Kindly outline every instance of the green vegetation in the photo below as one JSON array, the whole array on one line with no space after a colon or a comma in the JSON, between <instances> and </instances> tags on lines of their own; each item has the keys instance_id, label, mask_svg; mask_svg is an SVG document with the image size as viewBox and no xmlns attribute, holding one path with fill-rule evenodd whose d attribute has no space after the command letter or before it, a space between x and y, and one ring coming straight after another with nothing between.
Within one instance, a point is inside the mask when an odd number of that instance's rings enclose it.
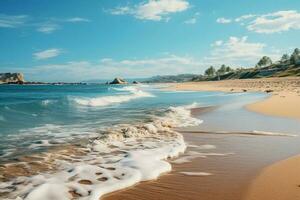
<instances>
[{"instance_id":1,"label":"green vegetation","mask_svg":"<svg viewBox=\"0 0 300 200\"><path fill-rule=\"evenodd\" d=\"M191 81L191 80L196 78L200 75L190 74L182 74L178 75L174 75L160 76L155 76L141 82L146 83L165 83L180 82L184 82Z\"/></svg>"},{"instance_id":2,"label":"green vegetation","mask_svg":"<svg viewBox=\"0 0 300 200\"><path fill-rule=\"evenodd\" d=\"M256 66L258 68L272 65L272 60L267 56L263 56L259 61Z\"/></svg>"},{"instance_id":3,"label":"green vegetation","mask_svg":"<svg viewBox=\"0 0 300 200\"><path fill-rule=\"evenodd\" d=\"M277 62L273 62L268 56L264 56L256 63L255 67L249 68L242 68L242 67L234 69L229 66L223 64L218 68L211 66L205 70L204 75L186 74L175 75L165 76L156 76L142 81L142 82L149 83L183 82L192 81L210 81L232 79L244 79L270 77L279 77L296 76L300 76L300 51L297 47L291 55L286 54L282 55L281 59Z\"/></svg>"},{"instance_id":4,"label":"green vegetation","mask_svg":"<svg viewBox=\"0 0 300 200\"><path fill-rule=\"evenodd\" d=\"M206 68L204 75L200 75L192 79L192 81L204 81L215 80L238 79L260 78L267 77L277 77L296 76L300 76L300 51L297 47L290 56L288 54L284 54L279 61L273 63L271 59L267 56L263 56L258 62L255 67L251 68L239 68L233 69L226 65L222 65L217 70L214 66L210 66L207 70Z\"/></svg>"},{"instance_id":5,"label":"green vegetation","mask_svg":"<svg viewBox=\"0 0 300 200\"><path fill-rule=\"evenodd\" d=\"M215 76L216 72L215 68L212 66L211 66L206 70L205 71L205 75L210 77Z\"/></svg>"}]
</instances>

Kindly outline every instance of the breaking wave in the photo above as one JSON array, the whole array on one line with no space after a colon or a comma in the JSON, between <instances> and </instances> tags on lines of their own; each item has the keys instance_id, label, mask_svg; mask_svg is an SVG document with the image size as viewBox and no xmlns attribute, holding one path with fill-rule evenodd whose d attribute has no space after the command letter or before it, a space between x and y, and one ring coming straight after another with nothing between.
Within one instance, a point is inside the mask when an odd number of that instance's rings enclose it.
<instances>
[{"instance_id":1,"label":"breaking wave","mask_svg":"<svg viewBox=\"0 0 300 200\"><path fill-rule=\"evenodd\" d=\"M135 99L149 97L154 97L154 95L148 92L146 92L136 87L132 87L128 86L130 87L118 88L112 88L115 90L121 91L125 91L129 92L129 94L119 95L105 96L101 97L87 98L73 98L73 101L79 105L96 107L107 106L114 104L122 103L123 102L127 102Z\"/></svg>"},{"instance_id":2,"label":"breaking wave","mask_svg":"<svg viewBox=\"0 0 300 200\"><path fill-rule=\"evenodd\" d=\"M171 171L172 167L168 159L176 157L185 151L186 145L182 135L172 129L176 127L199 125L203 122L192 117L190 109L197 104L187 106L171 107L165 110L165 116L156 116L150 121L146 123L141 123L133 125L123 124L106 129L90 137L87 145L79 148L82 154L76 154L74 150L67 154L66 151L56 152L43 158L43 160L38 160L38 165L52 165L45 168L57 168L62 169L58 172L54 173L38 173L38 175L26 176L19 176L12 180L0 184L0 193L5 192L9 194L8 199L30 200L71 199L86 199L97 200L105 194L131 186L142 181L150 180L158 178L161 174ZM49 145L49 141L43 141L40 145ZM54 163L59 166L53 167ZM39 147L37 145L30 148Z\"/></svg>"},{"instance_id":3,"label":"breaking wave","mask_svg":"<svg viewBox=\"0 0 300 200\"><path fill-rule=\"evenodd\" d=\"M57 103L57 100L53 100L47 99L42 101L41 100L41 105L44 106L48 106L48 105Z\"/></svg>"}]
</instances>

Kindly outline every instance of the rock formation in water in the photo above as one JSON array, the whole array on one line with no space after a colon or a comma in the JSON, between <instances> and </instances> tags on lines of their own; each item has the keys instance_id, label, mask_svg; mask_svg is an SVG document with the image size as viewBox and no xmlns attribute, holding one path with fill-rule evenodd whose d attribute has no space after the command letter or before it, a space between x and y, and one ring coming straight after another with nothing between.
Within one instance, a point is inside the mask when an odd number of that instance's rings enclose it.
<instances>
[{"instance_id":1,"label":"rock formation in water","mask_svg":"<svg viewBox=\"0 0 300 200\"><path fill-rule=\"evenodd\" d=\"M127 84L127 83L124 79L120 78L116 78L111 82L109 83L112 84Z\"/></svg>"},{"instance_id":2,"label":"rock formation in water","mask_svg":"<svg viewBox=\"0 0 300 200\"><path fill-rule=\"evenodd\" d=\"M136 81L131 82L134 84L140 84L140 82Z\"/></svg>"},{"instance_id":3,"label":"rock formation in water","mask_svg":"<svg viewBox=\"0 0 300 200\"><path fill-rule=\"evenodd\" d=\"M22 73L0 73L0 84L7 83L23 84L25 82L24 77Z\"/></svg>"}]
</instances>

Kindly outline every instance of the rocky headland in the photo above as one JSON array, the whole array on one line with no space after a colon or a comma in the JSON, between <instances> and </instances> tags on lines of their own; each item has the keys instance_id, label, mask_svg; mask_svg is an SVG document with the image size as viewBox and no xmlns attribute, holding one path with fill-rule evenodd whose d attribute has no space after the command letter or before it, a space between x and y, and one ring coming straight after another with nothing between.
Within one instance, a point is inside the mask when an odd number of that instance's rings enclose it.
<instances>
[{"instance_id":1,"label":"rocky headland","mask_svg":"<svg viewBox=\"0 0 300 200\"><path fill-rule=\"evenodd\" d=\"M0 84L3 84L8 83L6 84L12 83L17 84L21 84L25 82L24 77L22 73L0 73Z\"/></svg>"}]
</instances>

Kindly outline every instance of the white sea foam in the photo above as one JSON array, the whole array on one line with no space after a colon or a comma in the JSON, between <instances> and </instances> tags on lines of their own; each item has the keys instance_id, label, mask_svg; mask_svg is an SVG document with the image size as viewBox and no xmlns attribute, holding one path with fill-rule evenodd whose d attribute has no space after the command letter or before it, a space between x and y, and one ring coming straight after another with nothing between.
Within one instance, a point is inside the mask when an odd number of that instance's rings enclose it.
<instances>
[{"instance_id":1,"label":"white sea foam","mask_svg":"<svg viewBox=\"0 0 300 200\"><path fill-rule=\"evenodd\" d=\"M279 132L261 131L253 130L255 131L244 131L246 132L238 131L205 131L199 130L195 131L191 131L187 130L189 131L180 131L183 132L199 133L212 134L217 134L232 135L236 135L253 136L276 136L293 137L297 137L299 136L295 134L283 133Z\"/></svg>"},{"instance_id":2,"label":"white sea foam","mask_svg":"<svg viewBox=\"0 0 300 200\"><path fill-rule=\"evenodd\" d=\"M80 159L76 155L76 162L71 162L73 155L63 155L70 159L62 160L55 160L61 170L55 173L47 173L36 175L29 177L21 177L6 183L0 184L0 192L6 191L10 193L10 199L30 200L71 199L72 195L76 195L78 199L87 200L85 199L97 200L105 194L131 186L142 181L150 180L158 178L162 174L171 171L172 167L168 159L176 157L185 151L186 145L182 136L171 128L198 124L202 121L192 118L188 109L196 105L189 106L172 107L166 111L165 117L154 117L152 121L146 124L126 125L119 125L99 133L98 137L90 138L90 142L86 148L86 155L81 156ZM49 128L56 129L61 127L59 127L49 125ZM42 142L47 146L49 142Z\"/></svg>"},{"instance_id":3,"label":"white sea foam","mask_svg":"<svg viewBox=\"0 0 300 200\"><path fill-rule=\"evenodd\" d=\"M273 132L264 131L260 131L254 130L253 132L252 130L252 135L258 135L273 136L287 136L292 137L296 137L299 135L285 133Z\"/></svg>"},{"instance_id":4,"label":"white sea foam","mask_svg":"<svg viewBox=\"0 0 300 200\"><path fill-rule=\"evenodd\" d=\"M40 103L44 106L49 106L47 105L55 103L58 101L54 100L47 99L45 100L44 100Z\"/></svg>"},{"instance_id":5,"label":"white sea foam","mask_svg":"<svg viewBox=\"0 0 300 200\"><path fill-rule=\"evenodd\" d=\"M154 95L148 92L146 92L136 87L125 87L123 88L114 88L115 90L126 91L130 93L128 94L117 95L89 98L85 97L87 98L79 97L73 98L73 101L80 105L87 106L95 106L100 107L107 106L124 102L127 102L135 99L149 97L154 97Z\"/></svg>"},{"instance_id":6,"label":"white sea foam","mask_svg":"<svg viewBox=\"0 0 300 200\"><path fill-rule=\"evenodd\" d=\"M167 123L171 124L174 126L178 126L176 125L180 124L180 127L195 126L199 125L204 122L203 121L199 119L191 117L191 109L199 107L200 106L196 103L191 104L186 106L170 107L169 108L166 113L166 117L165 115L162 119L161 117L161 121L163 121L167 120Z\"/></svg>"},{"instance_id":7,"label":"white sea foam","mask_svg":"<svg viewBox=\"0 0 300 200\"><path fill-rule=\"evenodd\" d=\"M189 144L188 147L194 148L198 149L203 150L215 149L216 147L217 146L208 144L200 145L195 145Z\"/></svg>"},{"instance_id":8,"label":"white sea foam","mask_svg":"<svg viewBox=\"0 0 300 200\"><path fill-rule=\"evenodd\" d=\"M179 158L171 161L171 163L178 164L186 163L190 162L195 159L198 158L206 158L208 156L225 156L234 154L232 153L214 153L216 152L206 153L193 151L189 151L183 156L182 156Z\"/></svg>"},{"instance_id":9,"label":"white sea foam","mask_svg":"<svg viewBox=\"0 0 300 200\"><path fill-rule=\"evenodd\" d=\"M206 172L205 172L179 172L182 174L190 176L209 176L213 174Z\"/></svg>"},{"instance_id":10,"label":"white sea foam","mask_svg":"<svg viewBox=\"0 0 300 200\"><path fill-rule=\"evenodd\" d=\"M37 143L32 144L28 147L33 149L36 148L41 147L45 147L52 146L52 144L50 144L48 140L39 140L41 141L37 141L39 142Z\"/></svg>"}]
</instances>

